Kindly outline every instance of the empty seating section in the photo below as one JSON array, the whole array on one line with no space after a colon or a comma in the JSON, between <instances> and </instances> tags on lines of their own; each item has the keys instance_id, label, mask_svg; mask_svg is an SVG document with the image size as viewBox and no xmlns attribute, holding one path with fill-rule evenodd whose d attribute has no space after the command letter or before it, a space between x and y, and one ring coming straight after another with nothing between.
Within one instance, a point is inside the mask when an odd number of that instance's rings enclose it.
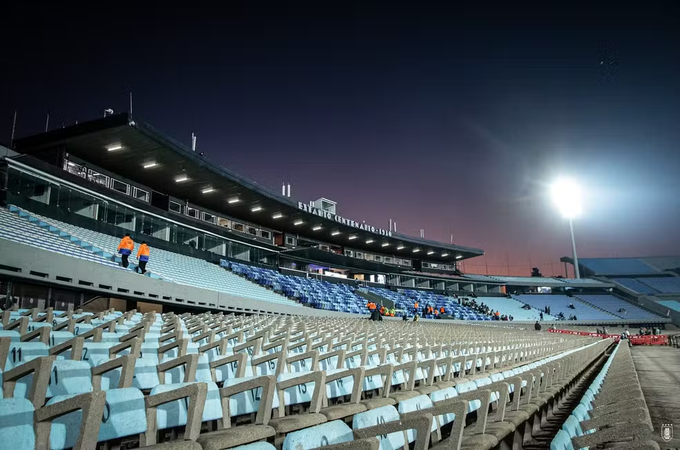
<instances>
[{"instance_id":1,"label":"empty seating section","mask_svg":"<svg viewBox=\"0 0 680 450\"><path fill-rule=\"evenodd\" d=\"M659 300L658 303L662 305L675 311L676 311L680 312L680 301L674 300Z\"/></svg>"},{"instance_id":2,"label":"empty seating section","mask_svg":"<svg viewBox=\"0 0 680 450\"><path fill-rule=\"evenodd\" d=\"M660 316L634 305L624 301L613 295L588 295L580 294L575 296L582 301L591 304L623 319L640 319L644 320L651 319L658 319ZM621 308L625 310L620 312Z\"/></svg>"},{"instance_id":3,"label":"empty seating section","mask_svg":"<svg viewBox=\"0 0 680 450\"><path fill-rule=\"evenodd\" d=\"M3 208L0 208L0 238L24 244L30 245L41 249L63 254L88 261L113 267L119 267L117 264L111 261L59 236L59 230L44 222L33 219L34 225L27 226L26 220L20 218Z\"/></svg>"},{"instance_id":4,"label":"empty seating section","mask_svg":"<svg viewBox=\"0 0 680 450\"><path fill-rule=\"evenodd\" d=\"M581 448L615 448L638 449L659 449L658 444L652 440L653 425L649 413L632 360L628 343L624 340L616 346L604 365L586 391L578 405L562 426L550 445L550 450L571 450Z\"/></svg>"},{"instance_id":5,"label":"empty seating section","mask_svg":"<svg viewBox=\"0 0 680 450\"><path fill-rule=\"evenodd\" d=\"M597 275L633 275L656 274L657 270L640 259L636 258L579 258L579 264L584 266L593 272Z\"/></svg>"},{"instance_id":6,"label":"empty seating section","mask_svg":"<svg viewBox=\"0 0 680 450\"><path fill-rule=\"evenodd\" d=\"M476 302L485 304L495 311L499 311L503 314L512 315L515 320L535 321L540 319L540 311L533 307L529 310L523 308L524 304L516 300L503 297L478 297ZM550 315L544 313L544 320L551 320L554 318Z\"/></svg>"},{"instance_id":7,"label":"empty seating section","mask_svg":"<svg viewBox=\"0 0 680 450\"><path fill-rule=\"evenodd\" d=\"M668 277L652 277L638 278L638 282L639 281L649 286L654 289L660 293L680 293L680 277L674 276L670 276Z\"/></svg>"},{"instance_id":8,"label":"empty seating section","mask_svg":"<svg viewBox=\"0 0 680 450\"><path fill-rule=\"evenodd\" d=\"M278 294L222 269L218 266L207 261L151 247L151 254L148 269L165 280L191 286L274 303L299 306L299 304ZM105 259L106 254L111 259L116 253L121 236L112 236L26 212L11 205L10 210L16 212L15 216L2 209L2 217L24 229L28 237L24 243L36 246L33 240L46 234L56 239L55 248L62 247L66 249L76 248L98 262L118 267L116 263ZM84 245L88 246L90 250L74 245L71 239L76 239ZM135 264L136 259L131 256L130 261ZM136 242L135 252L140 243ZM105 257L93 253L97 251ZM23 220L16 216L21 214ZM61 250L60 253L71 254ZM46 227L40 227L43 222Z\"/></svg>"},{"instance_id":9,"label":"empty seating section","mask_svg":"<svg viewBox=\"0 0 680 450\"><path fill-rule=\"evenodd\" d=\"M657 294L659 291L643 283L635 278L613 278L613 281L630 289L636 292L644 294Z\"/></svg>"},{"instance_id":10,"label":"empty seating section","mask_svg":"<svg viewBox=\"0 0 680 450\"><path fill-rule=\"evenodd\" d=\"M242 275L251 281L270 288L290 298L294 298L307 305L320 309L354 313L366 313L365 300L354 293L354 287L343 283L333 283L312 278L284 275L272 269L261 268L230 261L222 261L223 266L230 269L235 273Z\"/></svg>"},{"instance_id":11,"label":"empty seating section","mask_svg":"<svg viewBox=\"0 0 680 450\"><path fill-rule=\"evenodd\" d=\"M3 311L0 335L0 372L5 398L0 399L0 437L18 450L36 448L36 442L48 442L51 449L66 449L80 443L80 449L94 449L98 441L106 448L114 447L268 450L302 450L349 442L355 450L410 447L416 450L439 448L487 449L529 441L580 378L612 344L612 340L469 324L372 322L360 319L173 313L168 314L104 311L98 314L47 310Z\"/></svg>"},{"instance_id":12,"label":"empty seating section","mask_svg":"<svg viewBox=\"0 0 680 450\"><path fill-rule=\"evenodd\" d=\"M579 301L578 299L562 295L532 294L516 295L515 298L522 303L526 303L541 310L548 306L552 316L557 317L561 311L566 319L571 315L575 315L578 320L614 320L619 319L619 317L597 309ZM574 309L569 308L569 304L573 304Z\"/></svg>"}]
</instances>

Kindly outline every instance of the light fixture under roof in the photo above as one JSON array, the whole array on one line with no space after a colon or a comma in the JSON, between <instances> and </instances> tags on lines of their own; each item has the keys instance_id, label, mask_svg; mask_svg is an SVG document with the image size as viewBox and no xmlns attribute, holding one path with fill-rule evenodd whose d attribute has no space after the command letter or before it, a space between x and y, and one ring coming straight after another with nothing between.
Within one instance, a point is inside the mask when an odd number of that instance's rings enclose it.
<instances>
[{"instance_id":1,"label":"light fixture under roof","mask_svg":"<svg viewBox=\"0 0 680 450\"><path fill-rule=\"evenodd\" d=\"M203 194L207 194L213 192L214 190L213 188L209 187L210 188L206 188L201 191Z\"/></svg>"},{"instance_id":2,"label":"light fixture under roof","mask_svg":"<svg viewBox=\"0 0 680 450\"><path fill-rule=\"evenodd\" d=\"M156 162L151 162L144 165L143 164L143 168L147 169L152 168L158 165L157 164Z\"/></svg>"},{"instance_id":3,"label":"light fixture under roof","mask_svg":"<svg viewBox=\"0 0 680 450\"><path fill-rule=\"evenodd\" d=\"M304 223L304 221L300 220L298 220L293 223L295 224L293 225L298 226Z\"/></svg>"},{"instance_id":4,"label":"light fixture under roof","mask_svg":"<svg viewBox=\"0 0 680 450\"><path fill-rule=\"evenodd\" d=\"M428 250L427 255L430 255L434 253L434 251L430 250L432 251L429 251Z\"/></svg>"},{"instance_id":5,"label":"light fixture under roof","mask_svg":"<svg viewBox=\"0 0 680 450\"><path fill-rule=\"evenodd\" d=\"M386 247L390 245L389 243L384 243L383 242L382 247Z\"/></svg>"},{"instance_id":6,"label":"light fixture under roof","mask_svg":"<svg viewBox=\"0 0 680 450\"><path fill-rule=\"evenodd\" d=\"M272 216L274 220L275 219L278 219L284 216L282 215L284 214L278 213Z\"/></svg>"},{"instance_id":7,"label":"light fixture under roof","mask_svg":"<svg viewBox=\"0 0 680 450\"><path fill-rule=\"evenodd\" d=\"M440 256L445 257L449 256L449 253L444 253Z\"/></svg>"},{"instance_id":8,"label":"light fixture under roof","mask_svg":"<svg viewBox=\"0 0 680 450\"><path fill-rule=\"evenodd\" d=\"M401 250L405 248L403 245L401 245L397 247L397 250Z\"/></svg>"},{"instance_id":9,"label":"light fixture under roof","mask_svg":"<svg viewBox=\"0 0 680 450\"><path fill-rule=\"evenodd\" d=\"M318 231L322 229L322 226L318 225L312 228L313 231Z\"/></svg>"},{"instance_id":10,"label":"light fixture under roof","mask_svg":"<svg viewBox=\"0 0 680 450\"><path fill-rule=\"evenodd\" d=\"M263 207L258 206L251 208L251 212L257 212L263 209L261 208Z\"/></svg>"},{"instance_id":11,"label":"light fixture under roof","mask_svg":"<svg viewBox=\"0 0 680 450\"><path fill-rule=\"evenodd\" d=\"M421 250L419 248L415 248L413 251L413 253L417 253Z\"/></svg>"},{"instance_id":12,"label":"light fixture under roof","mask_svg":"<svg viewBox=\"0 0 680 450\"><path fill-rule=\"evenodd\" d=\"M338 231L334 231L330 234L333 236L339 235L341 233Z\"/></svg>"},{"instance_id":13,"label":"light fixture under roof","mask_svg":"<svg viewBox=\"0 0 680 450\"><path fill-rule=\"evenodd\" d=\"M233 199L229 199L228 202L230 204L238 203L240 200L237 198L231 198Z\"/></svg>"},{"instance_id":14,"label":"light fixture under roof","mask_svg":"<svg viewBox=\"0 0 680 450\"><path fill-rule=\"evenodd\" d=\"M122 145L118 144L117 145L113 145L107 148L108 151L114 151L122 149Z\"/></svg>"},{"instance_id":15,"label":"light fixture under roof","mask_svg":"<svg viewBox=\"0 0 680 450\"><path fill-rule=\"evenodd\" d=\"M370 239L366 241L366 244L372 244L370 243L375 242L371 239Z\"/></svg>"},{"instance_id":16,"label":"light fixture under roof","mask_svg":"<svg viewBox=\"0 0 680 450\"><path fill-rule=\"evenodd\" d=\"M462 257L462 255L458 255L457 254L456 259L461 259Z\"/></svg>"},{"instance_id":17,"label":"light fixture under roof","mask_svg":"<svg viewBox=\"0 0 680 450\"><path fill-rule=\"evenodd\" d=\"M353 240L357 238L357 236L355 235L351 235L350 237L349 235L349 240Z\"/></svg>"},{"instance_id":18,"label":"light fixture under roof","mask_svg":"<svg viewBox=\"0 0 680 450\"><path fill-rule=\"evenodd\" d=\"M178 183L183 182L188 180L188 177L186 176L181 176L177 178L174 180Z\"/></svg>"}]
</instances>

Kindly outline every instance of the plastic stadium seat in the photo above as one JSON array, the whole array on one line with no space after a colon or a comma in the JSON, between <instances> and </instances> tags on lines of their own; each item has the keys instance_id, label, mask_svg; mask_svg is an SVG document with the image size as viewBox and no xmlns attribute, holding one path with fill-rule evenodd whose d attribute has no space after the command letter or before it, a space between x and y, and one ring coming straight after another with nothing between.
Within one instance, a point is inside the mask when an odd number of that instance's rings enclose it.
<instances>
[{"instance_id":1,"label":"plastic stadium seat","mask_svg":"<svg viewBox=\"0 0 680 450\"><path fill-rule=\"evenodd\" d=\"M349 442L354 440L352 430L343 422L338 420L315 426L288 434L283 443L283 450L309 450L325 446Z\"/></svg>"}]
</instances>

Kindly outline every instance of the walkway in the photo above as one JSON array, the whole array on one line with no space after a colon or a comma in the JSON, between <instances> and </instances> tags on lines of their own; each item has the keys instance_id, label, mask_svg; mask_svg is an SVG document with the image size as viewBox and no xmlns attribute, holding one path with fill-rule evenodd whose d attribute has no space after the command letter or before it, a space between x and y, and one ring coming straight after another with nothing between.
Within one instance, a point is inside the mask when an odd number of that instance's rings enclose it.
<instances>
[{"instance_id":1,"label":"walkway","mask_svg":"<svg viewBox=\"0 0 680 450\"><path fill-rule=\"evenodd\" d=\"M680 449L680 350L669 347L634 346L631 351L640 382L650 413L656 436L655 438L661 449ZM669 442L664 442L661 438L661 424L673 424L674 439Z\"/></svg>"}]
</instances>

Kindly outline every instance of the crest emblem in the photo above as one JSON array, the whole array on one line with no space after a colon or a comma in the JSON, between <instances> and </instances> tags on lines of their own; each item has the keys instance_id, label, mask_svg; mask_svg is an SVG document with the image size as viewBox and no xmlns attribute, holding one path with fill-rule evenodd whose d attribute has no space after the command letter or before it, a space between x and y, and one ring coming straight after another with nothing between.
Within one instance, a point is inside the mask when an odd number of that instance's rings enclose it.
<instances>
[{"instance_id":1,"label":"crest emblem","mask_svg":"<svg viewBox=\"0 0 680 450\"><path fill-rule=\"evenodd\" d=\"M663 441L668 442L672 440L673 438L673 425L671 424L662 424L661 429L661 437Z\"/></svg>"}]
</instances>

